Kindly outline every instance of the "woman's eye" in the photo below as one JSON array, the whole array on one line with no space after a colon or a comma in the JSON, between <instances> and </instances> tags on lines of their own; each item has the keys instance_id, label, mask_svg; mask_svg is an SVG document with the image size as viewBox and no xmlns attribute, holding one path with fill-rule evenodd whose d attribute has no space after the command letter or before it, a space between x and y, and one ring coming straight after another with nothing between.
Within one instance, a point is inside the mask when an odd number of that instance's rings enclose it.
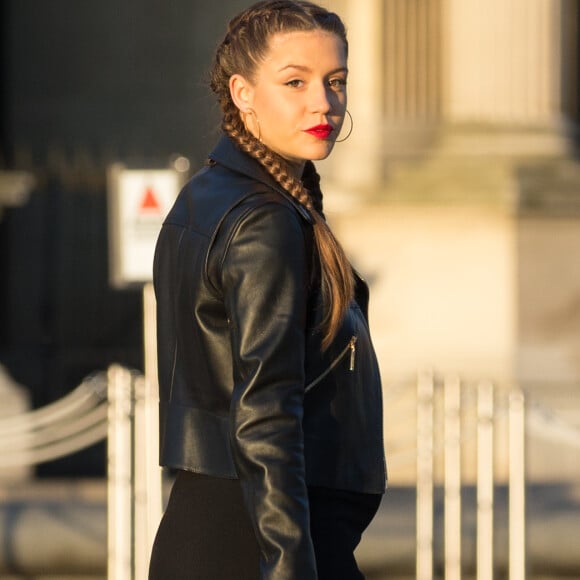
<instances>
[{"instance_id":1,"label":"woman's eye","mask_svg":"<svg viewBox=\"0 0 580 580\"><path fill-rule=\"evenodd\" d=\"M332 88L337 89L341 89L346 86L346 79L342 78L333 78L335 79L330 79L329 84Z\"/></svg>"},{"instance_id":2,"label":"woman's eye","mask_svg":"<svg viewBox=\"0 0 580 580\"><path fill-rule=\"evenodd\" d=\"M297 88L301 86L302 85L302 81L298 79L294 79L287 82L286 85L290 87Z\"/></svg>"}]
</instances>

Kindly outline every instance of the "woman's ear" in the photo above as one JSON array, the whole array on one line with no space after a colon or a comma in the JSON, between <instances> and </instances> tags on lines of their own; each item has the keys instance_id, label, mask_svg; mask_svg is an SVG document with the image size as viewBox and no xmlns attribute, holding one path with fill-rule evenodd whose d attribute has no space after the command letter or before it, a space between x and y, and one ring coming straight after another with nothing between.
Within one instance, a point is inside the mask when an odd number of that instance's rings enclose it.
<instances>
[{"instance_id":1,"label":"woman's ear","mask_svg":"<svg viewBox=\"0 0 580 580\"><path fill-rule=\"evenodd\" d=\"M235 74L230 77L229 83L230 93L233 101L237 108L243 113L247 113L253 108L253 90L251 84L241 74Z\"/></svg>"}]
</instances>

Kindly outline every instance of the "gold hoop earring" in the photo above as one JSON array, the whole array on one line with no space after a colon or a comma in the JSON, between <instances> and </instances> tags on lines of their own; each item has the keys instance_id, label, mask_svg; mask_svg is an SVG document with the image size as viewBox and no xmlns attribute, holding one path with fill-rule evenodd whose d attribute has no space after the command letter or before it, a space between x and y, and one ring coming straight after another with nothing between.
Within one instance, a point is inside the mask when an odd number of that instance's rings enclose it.
<instances>
[{"instance_id":1,"label":"gold hoop earring","mask_svg":"<svg viewBox=\"0 0 580 580\"><path fill-rule=\"evenodd\" d=\"M350 121L350 128L347 134L344 138L335 140L335 143L338 143L346 141L350 136L353 130L354 126L353 120L352 116L348 110L347 108L345 111Z\"/></svg>"},{"instance_id":2,"label":"gold hoop earring","mask_svg":"<svg viewBox=\"0 0 580 580\"><path fill-rule=\"evenodd\" d=\"M258 130L258 134L257 138L259 142L262 142L261 135L261 128L259 120L254 110L252 109L248 109L245 113L245 115L249 114L253 116L255 118L255 122ZM244 118L244 125L246 129L249 133L253 135L253 134L248 128L245 117Z\"/></svg>"}]
</instances>

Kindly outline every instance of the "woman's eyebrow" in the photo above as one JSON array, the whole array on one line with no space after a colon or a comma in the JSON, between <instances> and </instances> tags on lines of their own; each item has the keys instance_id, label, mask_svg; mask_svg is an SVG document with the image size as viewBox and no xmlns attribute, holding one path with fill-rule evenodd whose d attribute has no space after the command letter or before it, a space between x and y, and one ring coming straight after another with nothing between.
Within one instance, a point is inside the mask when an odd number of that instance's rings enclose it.
<instances>
[{"instance_id":1,"label":"woman's eyebrow","mask_svg":"<svg viewBox=\"0 0 580 580\"><path fill-rule=\"evenodd\" d=\"M279 69L278 72L282 72L288 69L295 69L300 70L306 72L311 72L312 70L311 68L305 65L292 64L288 64ZM348 67L339 67L330 71L326 74L335 74L341 72L348 73Z\"/></svg>"},{"instance_id":2,"label":"woman's eyebrow","mask_svg":"<svg viewBox=\"0 0 580 580\"><path fill-rule=\"evenodd\" d=\"M278 72L282 72L286 70L291 68L301 70L306 72L310 72L311 71L310 67L303 65L292 64L288 64L279 69Z\"/></svg>"}]
</instances>

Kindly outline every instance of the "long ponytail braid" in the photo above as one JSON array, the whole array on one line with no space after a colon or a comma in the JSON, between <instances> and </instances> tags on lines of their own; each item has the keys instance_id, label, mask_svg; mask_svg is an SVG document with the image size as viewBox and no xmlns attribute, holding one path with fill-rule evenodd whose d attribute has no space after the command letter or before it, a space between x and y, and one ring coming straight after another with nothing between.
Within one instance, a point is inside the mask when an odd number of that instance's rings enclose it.
<instances>
[{"instance_id":1,"label":"long ponytail braid","mask_svg":"<svg viewBox=\"0 0 580 580\"><path fill-rule=\"evenodd\" d=\"M347 46L345 29L338 16L308 2L277 0L266 0L255 5L242 13L230 23L228 34L217 50L210 82L212 90L217 94L223 115L221 128L237 145L240 149L259 162L278 184L308 210L314 222L313 229L320 265L323 317L321 324L323 349L327 348L336 334L354 293L354 280L350 263L342 247L333 234L322 214L321 200L310 193L301 180L294 177L286 161L262 143L247 130L231 97L229 89L229 79L235 72L252 79L255 68L267 51L269 38L274 33L284 31L324 29L337 34Z\"/></svg>"}]
</instances>

